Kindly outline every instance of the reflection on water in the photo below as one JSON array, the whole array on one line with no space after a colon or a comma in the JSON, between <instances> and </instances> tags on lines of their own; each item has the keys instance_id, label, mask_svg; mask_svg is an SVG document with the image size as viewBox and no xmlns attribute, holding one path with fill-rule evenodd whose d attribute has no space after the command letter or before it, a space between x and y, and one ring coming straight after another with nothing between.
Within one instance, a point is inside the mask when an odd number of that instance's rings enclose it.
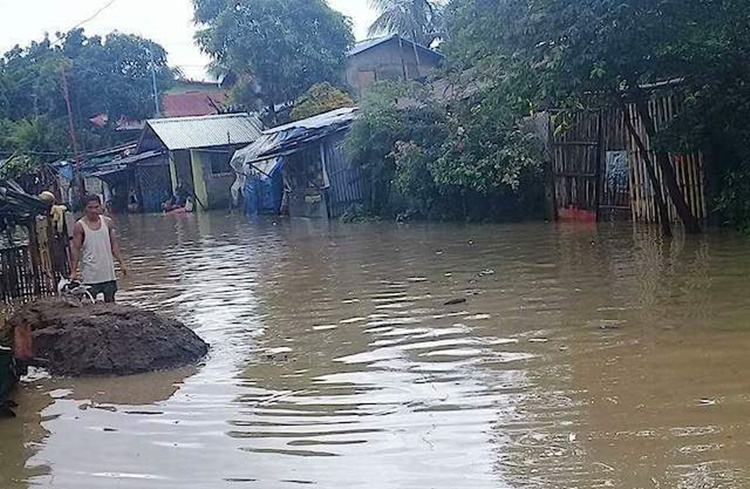
<instances>
[{"instance_id":1,"label":"reflection on water","mask_svg":"<svg viewBox=\"0 0 750 489\"><path fill-rule=\"evenodd\" d=\"M211 214L194 216L148 216L122 222L123 245L134 269L121 299L179 317L213 345L209 359L196 368L124 379L40 380L26 382L21 391L22 417L0 423L0 487L117 488L330 487L364 488L741 487L750 483L750 426L746 418L750 395L747 390L750 254L747 241L728 234L662 243L647 229L557 227L545 224L474 227L447 225L328 225L306 222L243 221L240 217Z\"/></svg>"}]
</instances>

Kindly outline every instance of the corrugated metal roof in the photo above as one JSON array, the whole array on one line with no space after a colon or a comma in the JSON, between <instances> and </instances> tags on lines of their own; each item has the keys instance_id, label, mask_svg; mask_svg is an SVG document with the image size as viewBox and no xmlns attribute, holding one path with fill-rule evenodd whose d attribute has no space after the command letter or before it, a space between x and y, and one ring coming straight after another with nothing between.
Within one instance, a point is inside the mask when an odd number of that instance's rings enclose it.
<instances>
[{"instance_id":1,"label":"corrugated metal roof","mask_svg":"<svg viewBox=\"0 0 750 489\"><path fill-rule=\"evenodd\" d=\"M240 114L227 114L208 116L156 119L148 120L147 125L169 151L239 144L247 144L256 140L261 135L262 124L256 116L244 113Z\"/></svg>"},{"instance_id":2,"label":"corrugated metal roof","mask_svg":"<svg viewBox=\"0 0 750 489\"><path fill-rule=\"evenodd\" d=\"M348 56L354 56L375 47L401 37L397 34L393 34L391 35L368 39L355 43L352 49L348 52ZM405 38L400 38L402 43L415 46L420 50L440 58L443 58L442 54L426 46L411 41Z\"/></svg>"},{"instance_id":3,"label":"corrugated metal roof","mask_svg":"<svg viewBox=\"0 0 750 489\"><path fill-rule=\"evenodd\" d=\"M358 107L338 109L306 119L294 122L265 131L254 143L235 152L230 165L234 168L240 168L244 164L252 164L256 162L294 152L312 142L317 141L335 133L348 129L357 117Z\"/></svg>"}]
</instances>

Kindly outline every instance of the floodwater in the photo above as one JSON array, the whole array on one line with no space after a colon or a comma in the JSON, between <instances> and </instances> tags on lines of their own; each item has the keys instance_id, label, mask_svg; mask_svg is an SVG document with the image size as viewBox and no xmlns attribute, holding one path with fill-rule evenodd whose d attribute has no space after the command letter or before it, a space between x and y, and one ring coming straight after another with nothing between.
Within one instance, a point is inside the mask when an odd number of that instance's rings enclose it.
<instances>
[{"instance_id":1,"label":"floodwater","mask_svg":"<svg viewBox=\"0 0 750 489\"><path fill-rule=\"evenodd\" d=\"M120 223L123 245L133 272L120 299L179 317L213 345L209 359L192 369L121 379L52 380L41 375L24 382L17 397L21 405L18 419L0 421L0 488L300 488L737 488L750 486L750 240L729 234L660 243L652 229L633 230L631 226L569 227L544 224L492 226L364 224L349 225L263 220L249 222L238 216L207 214L195 216L145 216Z\"/></svg>"}]
</instances>

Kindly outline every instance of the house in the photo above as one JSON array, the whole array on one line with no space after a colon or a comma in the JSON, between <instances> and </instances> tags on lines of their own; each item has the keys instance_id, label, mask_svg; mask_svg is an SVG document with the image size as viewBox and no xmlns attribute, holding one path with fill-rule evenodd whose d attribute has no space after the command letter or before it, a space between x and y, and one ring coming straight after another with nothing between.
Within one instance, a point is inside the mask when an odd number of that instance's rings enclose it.
<instances>
[{"instance_id":1,"label":"house","mask_svg":"<svg viewBox=\"0 0 750 489\"><path fill-rule=\"evenodd\" d=\"M210 115L214 115L224 111L228 104L228 93L218 82L207 82L182 79L177 79L175 84L160 95L159 116L168 118ZM123 117L115 121L115 130L123 134L134 134L136 138L145 125L143 120L131 120ZM104 126L109 122L109 114L97 114L89 120L95 125Z\"/></svg>"},{"instance_id":2,"label":"house","mask_svg":"<svg viewBox=\"0 0 750 489\"><path fill-rule=\"evenodd\" d=\"M84 179L87 192L99 194L115 213L136 212L155 213L161 211L161 205L165 198L165 194L171 187L168 156L165 150L158 149L139 153L134 151L121 153L108 161L95 164L88 162L83 164L80 171ZM129 208L132 197L137 203L137 209Z\"/></svg>"},{"instance_id":3,"label":"house","mask_svg":"<svg viewBox=\"0 0 750 489\"><path fill-rule=\"evenodd\" d=\"M166 118L198 116L219 114L226 105L228 100L227 92L220 87L218 83L203 82L188 80L178 80L175 85L164 93L161 98L161 115Z\"/></svg>"},{"instance_id":4,"label":"house","mask_svg":"<svg viewBox=\"0 0 750 489\"><path fill-rule=\"evenodd\" d=\"M362 171L351 164L341 146L343 139L357 115L357 108L342 108L303 120L284 125L265 131L255 143L236 152L231 163L237 174L236 187L243 187L246 209L258 211L268 206L270 192L273 210L287 212L291 217L338 218L351 207L365 202L367 197L367 185Z\"/></svg>"},{"instance_id":5,"label":"house","mask_svg":"<svg viewBox=\"0 0 750 489\"><path fill-rule=\"evenodd\" d=\"M169 183L162 191L163 196L176 191L180 185L195 199L197 208L205 210L210 209L228 207L231 203L230 187L235 179L234 173L229 165L229 161L236 150L253 142L261 136L262 124L256 116L245 113L190 117L151 119L146 122L137 147L137 153L163 151L168 161Z\"/></svg>"},{"instance_id":6,"label":"house","mask_svg":"<svg viewBox=\"0 0 750 489\"><path fill-rule=\"evenodd\" d=\"M396 35L390 35L362 41L355 44L348 54L348 63L346 71L346 79L348 84L360 96L367 92L370 85L376 81L393 80L415 80L422 79L439 66L443 59L443 55L429 48Z\"/></svg>"}]
</instances>

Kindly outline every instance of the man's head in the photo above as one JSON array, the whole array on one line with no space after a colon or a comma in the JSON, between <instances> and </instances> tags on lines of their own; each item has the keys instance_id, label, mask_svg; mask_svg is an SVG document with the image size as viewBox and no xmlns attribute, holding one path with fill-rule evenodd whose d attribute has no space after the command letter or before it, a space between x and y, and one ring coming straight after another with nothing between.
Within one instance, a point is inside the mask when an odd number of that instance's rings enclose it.
<instances>
[{"instance_id":1,"label":"man's head","mask_svg":"<svg viewBox=\"0 0 750 489\"><path fill-rule=\"evenodd\" d=\"M84 197L82 202L84 209L84 214L89 218L93 219L100 215L102 211L101 208L101 201L98 195L93 194L89 194Z\"/></svg>"}]
</instances>

